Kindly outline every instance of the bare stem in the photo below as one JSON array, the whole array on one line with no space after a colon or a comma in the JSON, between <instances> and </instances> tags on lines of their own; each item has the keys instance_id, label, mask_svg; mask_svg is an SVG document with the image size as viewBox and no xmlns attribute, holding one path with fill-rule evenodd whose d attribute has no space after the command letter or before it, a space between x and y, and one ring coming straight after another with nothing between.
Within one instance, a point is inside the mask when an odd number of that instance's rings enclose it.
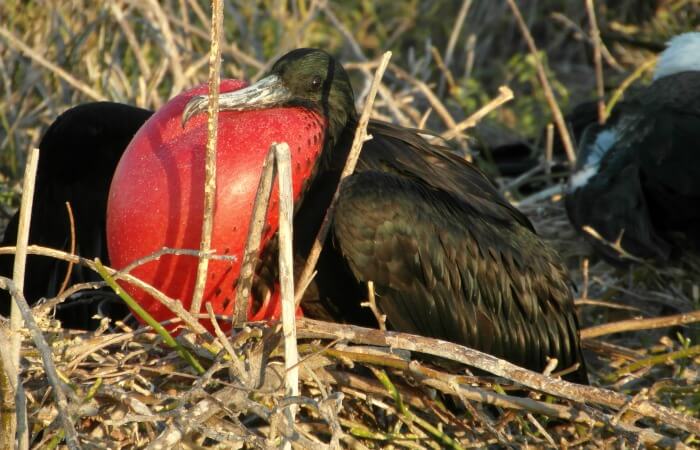
<instances>
[{"instance_id":1,"label":"bare stem","mask_svg":"<svg viewBox=\"0 0 700 450\"><path fill-rule=\"evenodd\" d=\"M601 41L600 32L597 23L595 11L595 5L594 0L586 0L586 10L588 15L591 40L593 44L593 52L596 83L598 114L598 120L599 124L604 124L607 118L605 107L604 90L604 85L601 50Z\"/></svg>"},{"instance_id":2,"label":"bare stem","mask_svg":"<svg viewBox=\"0 0 700 450\"><path fill-rule=\"evenodd\" d=\"M610 115L614 106L619 100L630 85L647 71L654 67L657 61L657 56L654 56L645 61L639 66L635 70L632 74L625 78L618 88L612 94L605 110L606 118Z\"/></svg>"},{"instance_id":3,"label":"bare stem","mask_svg":"<svg viewBox=\"0 0 700 450\"><path fill-rule=\"evenodd\" d=\"M514 95L511 89L507 86L499 86L499 95L490 101L468 117L468 118L455 125L455 127L443 133L442 137L448 140L458 136L460 132L473 127L488 114L514 98Z\"/></svg>"},{"instance_id":4,"label":"bare stem","mask_svg":"<svg viewBox=\"0 0 700 450\"><path fill-rule=\"evenodd\" d=\"M76 233L74 216L70 202L65 202L68 217L70 226L70 253L75 255L76 251ZM74 264L71 262L69 262L64 279L58 292L59 296L67 287L70 279Z\"/></svg>"},{"instance_id":5,"label":"bare stem","mask_svg":"<svg viewBox=\"0 0 700 450\"><path fill-rule=\"evenodd\" d=\"M335 324L305 318L297 320L297 325L300 336L306 338L341 339L367 345L384 346L432 355L459 362L516 382L526 387L577 402L595 403L619 409L629 401L629 396L606 389L581 385L549 377L515 365L497 357L466 347L446 341L405 333L378 330L350 325ZM700 433L700 420L656 403L648 401L641 401L629 409L646 417L655 419L690 433Z\"/></svg>"},{"instance_id":6,"label":"bare stem","mask_svg":"<svg viewBox=\"0 0 700 450\"><path fill-rule=\"evenodd\" d=\"M295 314L296 308L294 300L293 241L293 192L290 149L287 143L272 144L278 169L279 199L280 208L279 215L279 262L280 288L285 361L285 392L288 397L295 397L299 395L299 369L298 365L299 357L297 346ZM296 405L291 405L285 410L291 428L297 409Z\"/></svg>"},{"instance_id":7,"label":"bare stem","mask_svg":"<svg viewBox=\"0 0 700 450\"><path fill-rule=\"evenodd\" d=\"M21 292L12 280L4 277L0 277L0 288L7 289L10 293L13 299L13 305L15 305L21 314L26 326L29 330L35 345L42 358L44 369L48 380L52 387L52 391L56 401L56 405L65 436L66 444L70 450L81 449L76 431L68 410L68 401L64 389L63 384L60 380L55 364L52 357L51 349L44 338L42 333L32 315L30 308ZM22 391L20 388L21 384L18 384L17 392Z\"/></svg>"},{"instance_id":8,"label":"bare stem","mask_svg":"<svg viewBox=\"0 0 700 450\"><path fill-rule=\"evenodd\" d=\"M386 314L383 314L376 303L376 298L373 281L368 281L367 284L368 297L368 301L361 303L361 306L370 308L376 319L380 330L386 330L386 322L387 318Z\"/></svg>"},{"instance_id":9,"label":"bare stem","mask_svg":"<svg viewBox=\"0 0 700 450\"><path fill-rule=\"evenodd\" d=\"M216 197L216 169L219 102L218 98L220 82L220 76L221 54L220 45L223 20L223 0L212 0L212 14L211 43L209 63L208 127L208 133L206 151L204 197L204 210L200 248L201 254L208 254L211 249L211 238L213 223L214 205ZM209 263L209 258L200 258L197 269L197 276L190 311L193 315L200 313L207 277L207 271Z\"/></svg>"},{"instance_id":10,"label":"bare stem","mask_svg":"<svg viewBox=\"0 0 700 450\"><path fill-rule=\"evenodd\" d=\"M263 165L261 177L257 189L250 221L248 229L248 233L237 285L234 306L234 313L232 318L234 326L244 323L247 318L249 299L254 276L255 266L258 260L260 244L272 188L274 173L274 150L271 145Z\"/></svg>"},{"instance_id":11,"label":"bare stem","mask_svg":"<svg viewBox=\"0 0 700 450\"><path fill-rule=\"evenodd\" d=\"M13 275L14 285L18 291L22 292L24 285L27 251L36 179L39 157L39 148L32 148L29 153L26 165L23 186L23 193L21 201L16 245L17 249L14 260ZM15 393L16 405L17 447L24 450L29 446L28 433L28 427L26 407L26 399L20 375L20 353L22 342L21 328L23 327L23 321L20 306L17 301L13 301L11 307L11 366L14 373L7 375L13 379L16 389Z\"/></svg>"},{"instance_id":12,"label":"bare stem","mask_svg":"<svg viewBox=\"0 0 700 450\"><path fill-rule=\"evenodd\" d=\"M573 144L561 111L555 98L542 63L539 57L538 50L526 24L518 7L514 0L507 0L524 37L535 62L538 77L543 89L545 97L552 112L554 120L559 132L569 161L572 166L576 158Z\"/></svg>"},{"instance_id":13,"label":"bare stem","mask_svg":"<svg viewBox=\"0 0 700 450\"><path fill-rule=\"evenodd\" d=\"M661 317L656 317L644 319L632 319L613 322L591 327L581 330L581 339L589 339L615 333L624 332L670 327L700 322L700 310L691 312Z\"/></svg>"}]
</instances>

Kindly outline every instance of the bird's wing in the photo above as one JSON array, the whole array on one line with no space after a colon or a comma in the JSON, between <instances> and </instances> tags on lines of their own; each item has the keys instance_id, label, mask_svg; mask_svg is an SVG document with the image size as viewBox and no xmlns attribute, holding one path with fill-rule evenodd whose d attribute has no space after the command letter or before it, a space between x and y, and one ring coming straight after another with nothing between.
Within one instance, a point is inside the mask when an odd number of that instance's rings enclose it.
<instances>
[{"instance_id":1,"label":"bird's wing","mask_svg":"<svg viewBox=\"0 0 700 450\"><path fill-rule=\"evenodd\" d=\"M532 225L528 218L504 199L490 180L474 165L469 163L445 147L430 144L414 130L410 130L380 121L371 121L367 130L374 138L365 143L358 164L358 171L371 170L390 173L423 183L437 190L448 193L462 202L466 208L470 208L482 215L486 215L494 220L506 222L515 221L533 231Z\"/></svg>"},{"instance_id":2,"label":"bird's wing","mask_svg":"<svg viewBox=\"0 0 700 450\"><path fill-rule=\"evenodd\" d=\"M579 349L576 318L565 272L553 251L526 227L516 221L505 221L479 211L481 203L467 205L467 200L478 193L460 197L413 178L377 171L365 171L352 176L343 184L334 219L334 239L358 281L374 281L379 306L387 314L390 325L395 329L427 335L468 345L530 367L544 368L547 356L559 358L560 369L583 361Z\"/></svg>"}]
</instances>

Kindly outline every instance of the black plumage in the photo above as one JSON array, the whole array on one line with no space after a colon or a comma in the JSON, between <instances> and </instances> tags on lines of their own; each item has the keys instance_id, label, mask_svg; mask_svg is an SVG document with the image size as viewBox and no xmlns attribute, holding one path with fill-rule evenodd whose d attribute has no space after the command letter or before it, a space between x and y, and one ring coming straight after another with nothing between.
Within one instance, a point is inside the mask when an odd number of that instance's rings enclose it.
<instances>
[{"instance_id":1,"label":"black plumage","mask_svg":"<svg viewBox=\"0 0 700 450\"><path fill-rule=\"evenodd\" d=\"M138 128L149 118L153 112L123 104L107 102L81 104L66 111L54 121L43 136L39 146L40 152L30 230L29 243L67 251L71 250L71 230L69 217L65 203L70 203L75 223L76 254L88 258L100 257L103 262L109 263L106 245L105 216L108 192L112 177L120 157ZM48 257L29 255L27 261L24 293L29 303L34 303L43 297L50 298L58 294L68 269L68 263ZM90 319L97 310L99 302L110 295L106 292L96 293L88 291L58 306L56 316L65 326L73 328L88 328L96 326L97 322ZM77 264L72 268L68 286L81 282L99 280L99 275ZM9 222L2 241L3 246L14 245L17 237L18 213ZM12 277L14 256L0 254L0 275ZM11 300L6 291L0 291L0 315L9 314Z\"/></svg>"},{"instance_id":2,"label":"black plumage","mask_svg":"<svg viewBox=\"0 0 700 450\"><path fill-rule=\"evenodd\" d=\"M589 225L606 241L619 244L624 252L585 233L596 249L611 262L628 262L631 257L665 262L682 255L684 251L700 249L700 167L698 156L700 137L700 59L687 52L700 50L700 33L688 33L671 41L671 46L662 54L654 82L617 105L605 125L591 124L585 132L580 144L577 172L573 175L566 200L567 213L578 231ZM686 62L695 59L696 70L683 70L676 61Z\"/></svg>"},{"instance_id":3,"label":"black plumage","mask_svg":"<svg viewBox=\"0 0 700 450\"><path fill-rule=\"evenodd\" d=\"M368 323L368 311L358 306L366 295L365 282L374 281L379 308L388 315L388 324L395 329L441 338L477 348L538 371L544 368L548 357L558 358L560 368L580 365L568 379L587 382L586 370L580 348L577 322L567 275L555 252L536 235L528 218L511 206L479 169L444 148L428 143L418 132L379 121L369 121L368 132L374 138L364 144L355 174L343 183L331 233L320 258L314 284L302 303L306 313ZM304 261L337 182L358 123L352 89L344 69L324 51L300 48L281 58L262 81L245 89L220 95L220 109L257 109L277 105L296 105L316 110L328 119L325 148L294 219L294 244L297 261ZM275 274L274 241L264 250L255 290L261 296L271 289ZM184 114L184 120L206 108L206 96L191 99Z\"/></svg>"}]
</instances>

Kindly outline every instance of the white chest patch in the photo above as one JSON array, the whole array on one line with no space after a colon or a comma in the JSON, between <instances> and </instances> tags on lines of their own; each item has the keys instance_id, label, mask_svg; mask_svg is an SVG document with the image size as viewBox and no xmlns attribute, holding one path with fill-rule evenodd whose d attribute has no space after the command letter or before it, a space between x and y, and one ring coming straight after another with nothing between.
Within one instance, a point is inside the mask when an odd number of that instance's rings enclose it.
<instances>
[{"instance_id":1,"label":"white chest patch","mask_svg":"<svg viewBox=\"0 0 700 450\"><path fill-rule=\"evenodd\" d=\"M571 176L568 191L573 191L581 187L586 185L591 178L598 173L600 163L603 157L611 149L618 139L618 131L614 128L609 128L602 131L597 134L595 140L591 145L592 147L586 157L583 167Z\"/></svg>"},{"instance_id":2,"label":"white chest patch","mask_svg":"<svg viewBox=\"0 0 700 450\"><path fill-rule=\"evenodd\" d=\"M599 166L595 165L593 166L586 166L571 175L568 188L568 192L572 192L586 185L590 179L598 172Z\"/></svg>"},{"instance_id":3,"label":"white chest patch","mask_svg":"<svg viewBox=\"0 0 700 450\"><path fill-rule=\"evenodd\" d=\"M617 139L617 132L613 127L602 131L596 136L596 140L593 144L593 148L590 153L589 153L585 162L585 166L591 166L593 165L598 166L603 157L615 143Z\"/></svg>"}]
</instances>

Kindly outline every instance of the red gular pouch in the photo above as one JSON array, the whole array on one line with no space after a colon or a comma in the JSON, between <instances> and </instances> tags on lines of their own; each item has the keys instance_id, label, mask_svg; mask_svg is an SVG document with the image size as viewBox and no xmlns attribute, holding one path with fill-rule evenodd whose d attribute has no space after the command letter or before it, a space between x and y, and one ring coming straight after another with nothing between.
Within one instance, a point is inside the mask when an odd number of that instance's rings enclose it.
<instances>
[{"instance_id":1,"label":"red gular pouch","mask_svg":"<svg viewBox=\"0 0 700 450\"><path fill-rule=\"evenodd\" d=\"M107 213L107 242L110 259L114 268L120 269L163 248L199 249L203 214L206 141L208 114L195 115L182 127L183 108L193 96L207 94L207 85L200 85L173 98L152 116L136 134L120 160L111 184ZM220 112L218 127L216 194L211 247L217 255L234 256L235 260L210 260L203 302L211 303L215 314L230 316L234 309L235 285L238 278L255 197L265 158L272 143L288 142L291 151L294 201L298 202L323 147L325 120L321 115L301 107L277 107L258 110ZM195 256L165 255L134 268L130 273L171 297L181 301L184 308L189 310L194 289L198 260ZM159 322L175 318L173 313L158 301L135 286L122 282L123 288ZM263 305L255 312L251 298L248 314L250 320L277 320L280 314L279 290L275 287L268 299L260 299ZM275 181L262 238L261 250L278 230L278 183ZM221 93L243 88L247 83L237 80L222 80ZM209 319L201 319L203 326L211 328ZM230 328L229 320L220 322L223 328Z\"/></svg>"}]
</instances>

